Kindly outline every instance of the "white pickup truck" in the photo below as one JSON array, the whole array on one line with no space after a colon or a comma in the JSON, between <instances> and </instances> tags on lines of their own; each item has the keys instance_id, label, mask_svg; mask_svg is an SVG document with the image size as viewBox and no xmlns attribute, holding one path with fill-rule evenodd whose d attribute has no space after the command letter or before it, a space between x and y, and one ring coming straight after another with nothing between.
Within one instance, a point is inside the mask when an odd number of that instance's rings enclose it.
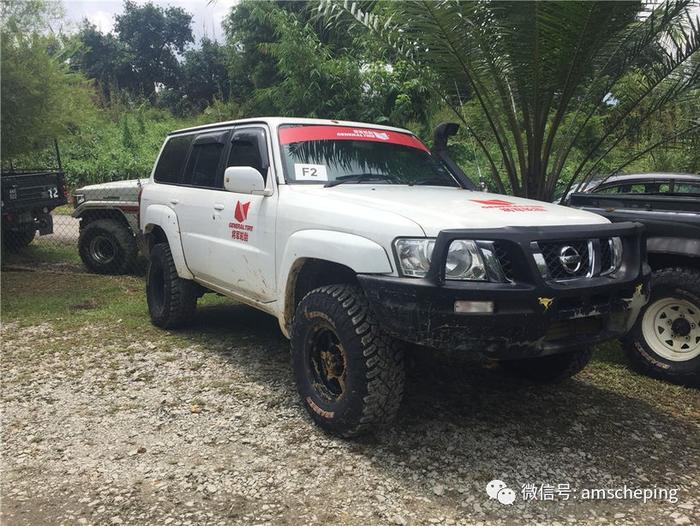
<instances>
[{"instance_id":1,"label":"white pickup truck","mask_svg":"<svg viewBox=\"0 0 700 526\"><path fill-rule=\"evenodd\" d=\"M434 154L410 131L377 125L314 119L262 118L226 122L177 131L167 137L151 176L140 197L140 223L148 248L147 300L153 324L170 329L192 320L198 297L210 290L228 296L277 317L282 331L291 341L292 366L302 403L319 426L341 436L356 436L392 419L399 407L404 385L402 342L463 351L499 360L508 370L538 381L558 381L577 373L589 362L592 344L624 335L647 300L649 275L639 224L611 223L599 215L542 202L478 192L442 150Z\"/></svg>"}]
</instances>

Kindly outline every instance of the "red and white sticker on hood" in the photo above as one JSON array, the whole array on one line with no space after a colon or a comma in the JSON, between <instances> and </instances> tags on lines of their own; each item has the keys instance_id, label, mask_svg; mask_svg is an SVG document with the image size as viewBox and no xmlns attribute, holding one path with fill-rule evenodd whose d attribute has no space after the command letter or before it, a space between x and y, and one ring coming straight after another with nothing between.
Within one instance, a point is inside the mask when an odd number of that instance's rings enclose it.
<instances>
[{"instance_id":1,"label":"red and white sticker on hood","mask_svg":"<svg viewBox=\"0 0 700 526\"><path fill-rule=\"evenodd\" d=\"M471 201L480 204L482 208L496 209L507 212L543 212L547 210L541 205L521 204L499 199L472 199Z\"/></svg>"},{"instance_id":2,"label":"red and white sticker on hood","mask_svg":"<svg viewBox=\"0 0 700 526\"><path fill-rule=\"evenodd\" d=\"M390 143L411 147L428 152L428 148L417 138L409 134L378 129L335 126L313 125L309 126L296 126L279 128L279 140L282 145L300 142L331 140L353 140Z\"/></svg>"}]
</instances>

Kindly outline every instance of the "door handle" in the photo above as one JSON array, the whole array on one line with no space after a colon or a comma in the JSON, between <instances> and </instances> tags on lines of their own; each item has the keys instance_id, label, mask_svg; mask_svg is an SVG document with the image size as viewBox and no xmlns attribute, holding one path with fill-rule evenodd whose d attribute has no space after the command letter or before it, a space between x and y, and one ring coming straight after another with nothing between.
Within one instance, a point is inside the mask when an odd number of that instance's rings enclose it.
<instances>
[{"instance_id":1,"label":"door handle","mask_svg":"<svg viewBox=\"0 0 700 526\"><path fill-rule=\"evenodd\" d=\"M219 211L224 210L225 206L222 204L214 204L214 209Z\"/></svg>"},{"instance_id":2,"label":"door handle","mask_svg":"<svg viewBox=\"0 0 700 526\"><path fill-rule=\"evenodd\" d=\"M171 199L170 202L172 205L177 205L179 202L179 200L177 199Z\"/></svg>"}]
</instances>

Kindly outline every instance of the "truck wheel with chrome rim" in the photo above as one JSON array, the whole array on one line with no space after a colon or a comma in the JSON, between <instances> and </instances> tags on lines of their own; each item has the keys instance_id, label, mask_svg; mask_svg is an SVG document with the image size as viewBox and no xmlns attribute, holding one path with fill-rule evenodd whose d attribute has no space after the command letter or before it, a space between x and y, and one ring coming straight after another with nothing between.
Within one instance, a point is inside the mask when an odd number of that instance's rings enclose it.
<instances>
[{"instance_id":1,"label":"truck wheel with chrome rim","mask_svg":"<svg viewBox=\"0 0 700 526\"><path fill-rule=\"evenodd\" d=\"M304 297L297 307L292 325L291 343L292 365L298 390L303 404L314 421L325 430L334 434L347 437L363 434L391 421L396 415L402 398L405 375L403 364L403 353L396 341L382 332L374 320L362 291L352 285L330 285L313 290Z\"/></svg>"},{"instance_id":2,"label":"truck wheel with chrome rim","mask_svg":"<svg viewBox=\"0 0 700 526\"><path fill-rule=\"evenodd\" d=\"M635 325L623 342L626 353L634 365L642 371L655 377L678 383L697 382L700 378L700 271L681 268L669 268L657 271L653 274L650 300L640 314Z\"/></svg>"},{"instance_id":3,"label":"truck wheel with chrome rim","mask_svg":"<svg viewBox=\"0 0 700 526\"><path fill-rule=\"evenodd\" d=\"M80 257L87 268L95 273L106 274L124 274L134 268L138 252L138 248L135 237L127 226L111 219L101 219L90 222L81 230L78 245Z\"/></svg>"}]
</instances>

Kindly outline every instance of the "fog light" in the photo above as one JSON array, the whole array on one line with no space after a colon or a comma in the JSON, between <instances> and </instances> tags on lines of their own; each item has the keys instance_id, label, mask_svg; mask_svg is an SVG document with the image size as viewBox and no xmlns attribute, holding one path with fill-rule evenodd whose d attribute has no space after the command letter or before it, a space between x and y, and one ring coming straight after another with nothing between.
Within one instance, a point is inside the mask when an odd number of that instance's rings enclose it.
<instances>
[{"instance_id":1,"label":"fog light","mask_svg":"<svg viewBox=\"0 0 700 526\"><path fill-rule=\"evenodd\" d=\"M464 314L473 313L493 313L494 309L494 302L490 301L467 301L459 300L454 302L454 309L455 313L466 313Z\"/></svg>"}]
</instances>

